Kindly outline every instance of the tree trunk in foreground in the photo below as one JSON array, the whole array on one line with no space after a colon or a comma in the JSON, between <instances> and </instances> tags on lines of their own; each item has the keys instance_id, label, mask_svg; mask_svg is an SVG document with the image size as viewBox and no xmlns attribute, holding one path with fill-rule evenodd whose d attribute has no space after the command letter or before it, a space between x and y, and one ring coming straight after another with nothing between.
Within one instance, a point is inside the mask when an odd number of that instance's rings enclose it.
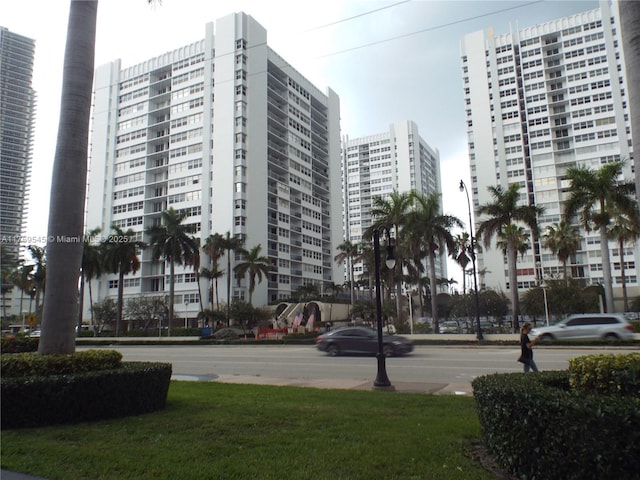
<instances>
[{"instance_id":1,"label":"tree trunk in foreground","mask_svg":"<svg viewBox=\"0 0 640 480\"><path fill-rule=\"evenodd\" d=\"M57 142L53 166L48 225L46 289L39 347L39 354L70 354L75 352L75 327L78 308L78 283L82 258L84 212L87 170L88 140L94 66L96 24L98 0L92 1L71 1L65 51L62 92Z\"/></svg>"}]
</instances>

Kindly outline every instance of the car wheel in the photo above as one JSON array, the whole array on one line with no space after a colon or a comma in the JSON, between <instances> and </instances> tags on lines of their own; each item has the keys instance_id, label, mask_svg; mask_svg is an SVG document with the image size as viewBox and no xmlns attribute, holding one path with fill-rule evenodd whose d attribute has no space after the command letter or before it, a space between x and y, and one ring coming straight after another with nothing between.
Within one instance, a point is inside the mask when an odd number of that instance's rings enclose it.
<instances>
[{"instance_id":1,"label":"car wheel","mask_svg":"<svg viewBox=\"0 0 640 480\"><path fill-rule=\"evenodd\" d=\"M333 356L337 356L340 354L340 350L337 344L331 344L327 347L327 351L328 355Z\"/></svg>"},{"instance_id":2,"label":"car wheel","mask_svg":"<svg viewBox=\"0 0 640 480\"><path fill-rule=\"evenodd\" d=\"M395 354L395 350L393 346L389 345L384 345L383 348L383 353L385 357L393 357Z\"/></svg>"},{"instance_id":3,"label":"car wheel","mask_svg":"<svg viewBox=\"0 0 640 480\"><path fill-rule=\"evenodd\" d=\"M549 335L548 333L541 336L541 341L550 341L554 340L554 338L550 333Z\"/></svg>"},{"instance_id":4,"label":"car wheel","mask_svg":"<svg viewBox=\"0 0 640 480\"><path fill-rule=\"evenodd\" d=\"M619 336L614 333L609 333L604 336L606 341L615 341L619 340Z\"/></svg>"}]
</instances>

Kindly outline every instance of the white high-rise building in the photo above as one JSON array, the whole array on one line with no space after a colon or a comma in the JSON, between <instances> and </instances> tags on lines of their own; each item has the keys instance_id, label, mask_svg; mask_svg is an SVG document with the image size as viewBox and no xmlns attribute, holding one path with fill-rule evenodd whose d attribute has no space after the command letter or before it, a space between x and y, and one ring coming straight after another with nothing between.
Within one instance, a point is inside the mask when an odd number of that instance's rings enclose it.
<instances>
[{"instance_id":1,"label":"white high-rise building","mask_svg":"<svg viewBox=\"0 0 640 480\"><path fill-rule=\"evenodd\" d=\"M251 301L256 307L288 297L305 284L321 285L343 275L332 258L341 238L339 97L330 89L322 93L267 45L267 31L249 15L238 12L215 21L206 25L204 39L124 69L118 60L98 68L95 77L95 100L86 230L100 227L107 233L112 225L136 231L140 240L149 240L143 231L159 222L161 212L171 207L188 215L183 223L193 225L202 243L210 234L244 236L247 249L259 244L271 263L270 275L257 284ZM125 297L168 294L168 266L151 258L151 250L143 251L140 272L125 277ZM199 311L197 279L191 267L176 269L175 311L180 317L194 319ZM94 301L117 295L117 275L103 276L94 286ZM248 300L248 277L232 284L231 298ZM207 281L200 281L204 308L209 308ZM226 280L217 282L221 301L227 298ZM226 257L222 257L219 268L226 271ZM209 267L204 256L201 267Z\"/></svg>"},{"instance_id":2,"label":"white high-rise building","mask_svg":"<svg viewBox=\"0 0 640 480\"><path fill-rule=\"evenodd\" d=\"M461 47L468 141L474 207L492 202L487 186L521 185L521 202L545 207L545 212L538 220L541 233L548 226L560 221L569 186L565 173L569 167L584 166L594 170L611 161L625 160L624 178L632 182L634 167L626 89L638 87L626 85L617 5L602 0L600 8L499 35L481 31L465 35ZM534 241L532 247L523 257L518 256L518 288L535 286L542 278L561 276L561 266L556 256ZM600 285L603 279L599 232L581 230L582 245L570 262L572 275ZM494 244L478 254L481 287L508 289L508 268L504 255ZM624 254L626 285L638 287L639 250L627 244ZM610 247L615 297L619 298L622 282L620 252L615 242L610 242Z\"/></svg>"},{"instance_id":3,"label":"white high-rise building","mask_svg":"<svg viewBox=\"0 0 640 480\"><path fill-rule=\"evenodd\" d=\"M352 243L371 242L371 238L363 238L363 233L372 225L371 208L373 198L388 196L392 191L407 192L414 190L427 196L433 193L441 193L441 182L439 152L431 147L420 137L417 125L412 120L391 124L388 131L352 139L347 136L343 137L342 147L343 195L343 220L344 238ZM438 255L436 266L436 275L440 278L447 278L446 255ZM354 264L354 274L356 282L363 273L363 264ZM439 205L442 211L442 200Z\"/></svg>"}]
</instances>

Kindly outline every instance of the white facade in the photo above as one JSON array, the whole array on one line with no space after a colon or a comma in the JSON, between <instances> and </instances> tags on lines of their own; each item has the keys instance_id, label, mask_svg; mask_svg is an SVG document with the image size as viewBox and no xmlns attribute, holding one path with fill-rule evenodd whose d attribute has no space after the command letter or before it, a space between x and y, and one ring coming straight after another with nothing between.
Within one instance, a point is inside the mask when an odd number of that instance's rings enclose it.
<instances>
[{"instance_id":1,"label":"white facade","mask_svg":"<svg viewBox=\"0 0 640 480\"><path fill-rule=\"evenodd\" d=\"M259 244L272 265L269 277L256 285L252 300L256 307L287 297L308 282L320 285L342 275L331 258L341 238L339 98L332 90L322 93L267 46L267 31L249 16L239 12L215 21L206 25L204 39L123 70L118 60L98 68L95 77L95 100L86 230L99 226L106 233L112 224L134 229L142 240L146 241L145 229L159 222L161 212L171 207L189 214L183 223L194 224L201 242L214 233L244 236L247 249ZM168 266L152 261L150 248L142 253L142 266L138 274L125 276L125 297L144 295L168 295ZM199 310L197 281L191 268L176 268L175 312L181 317L195 318ZM94 283L94 301L116 296L117 277L111 274ZM231 298L248 300L248 280L232 284ZM204 308L210 308L207 281L201 280ZM221 302L227 299L226 278L217 283ZM226 270L226 256L220 260L220 268ZM203 255L201 267L210 267Z\"/></svg>"},{"instance_id":2,"label":"white facade","mask_svg":"<svg viewBox=\"0 0 640 480\"><path fill-rule=\"evenodd\" d=\"M414 190L423 194L441 193L441 182L439 152L431 147L420 137L417 126L412 120L391 124L388 131L363 137L351 139L345 135L342 144L343 196L343 222L344 238L352 243L371 242L371 238L363 238L363 233L372 225L371 208L373 198L388 195L395 190L399 192L409 192ZM438 278L447 278L446 255L438 255L436 263L436 274ZM354 273L356 282L363 273L363 264L354 264ZM442 201L440 207L442 211Z\"/></svg>"},{"instance_id":3,"label":"white facade","mask_svg":"<svg viewBox=\"0 0 640 480\"><path fill-rule=\"evenodd\" d=\"M564 176L568 166L584 166L594 169L614 160L625 160L624 178L634 181L629 118L620 32L616 9L604 0L598 9L555 20L502 35L481 31L465 35L461 47L468 141L474 207L492 202L487 186L521 184L521 202L543 206L546 212L538 219L541 232L548 226L560 221L569 186ZM522 257L518 257L518 286L525 289L534 286L542 278L559 277L561 268L556 256L537 243ZM582 277L595 284L604 282L598 232L582 232L582 245L570 266L575 277ZM493 242L492 249L484 249L478 255L481 286L498 289L509 289L506 259ZM628 246L624 253L628 286L638 286L638 249ZM621 287L620 253L614 241L610 245L614 287Z\"/></svg>"}]
</instances>

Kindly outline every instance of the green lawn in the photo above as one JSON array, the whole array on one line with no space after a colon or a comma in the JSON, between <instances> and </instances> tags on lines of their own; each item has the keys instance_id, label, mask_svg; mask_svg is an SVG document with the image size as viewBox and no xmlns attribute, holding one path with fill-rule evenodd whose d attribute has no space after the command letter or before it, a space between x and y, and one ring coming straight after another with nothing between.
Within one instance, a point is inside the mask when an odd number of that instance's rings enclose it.
<instances>
[{"instance_id":1,"label":"green lawn","mask_svg":"<svg viewBox=\"0 0 640 480\"><path fill-rule=\"evenodd\" d=\"M284 480L409 479L496 479L471 458L472 443L479 441L480 432L473 398L392 392L361 391L172 381L166 410L143 416L78 425L7 431L2 431L1 468L38 475L51 479L86 480L109 479L119 480L264 479Z\"/></svg>"}]
</instances>

